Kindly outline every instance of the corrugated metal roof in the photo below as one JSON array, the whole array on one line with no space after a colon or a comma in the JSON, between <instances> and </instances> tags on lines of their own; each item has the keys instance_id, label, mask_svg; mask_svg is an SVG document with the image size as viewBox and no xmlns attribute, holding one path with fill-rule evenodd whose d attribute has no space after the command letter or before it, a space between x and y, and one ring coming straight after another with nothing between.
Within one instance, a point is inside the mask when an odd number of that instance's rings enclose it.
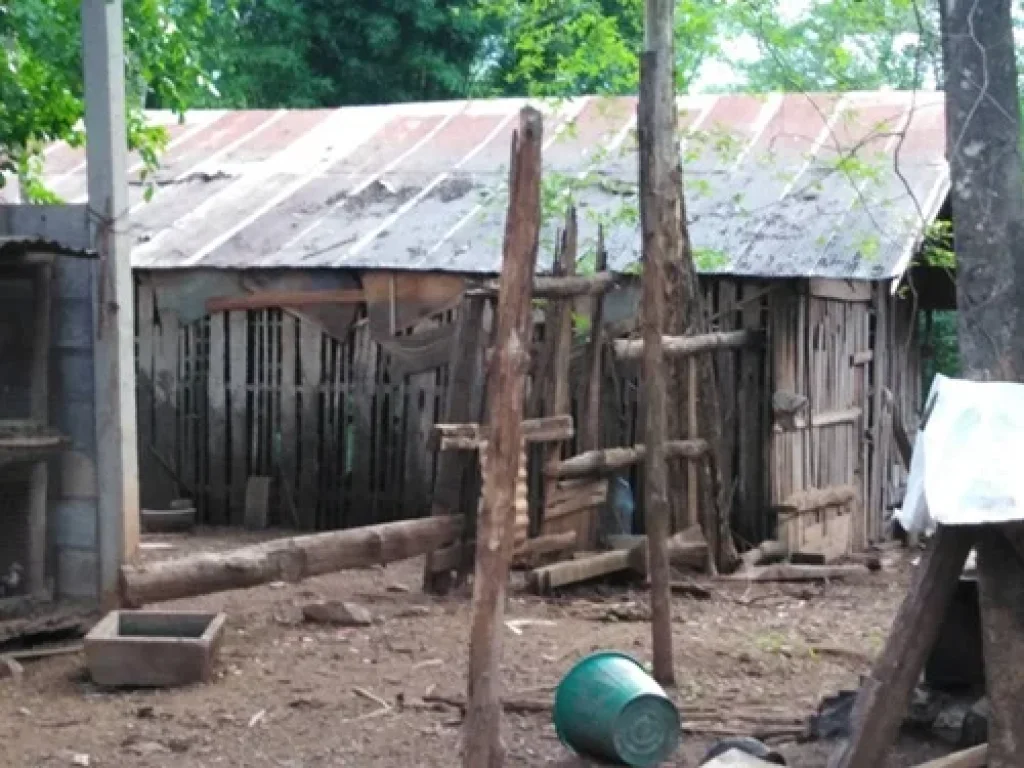
<instances>
[{"instance_id":1,"label":"corrugated metal roof","mask_svg":"<svg viewBox=\"0 0 1024 768\"><path fill-rule=\"evenodd\" d=\"M133 266L140 268L342 267L492 273L499 271L510 141L521 99L396 105L312 111L192 112L181 126L168 120L172 138L152 201L145 204L139 183L132 187ZM942 93L877 92L838 95L696 96L679 99L689 220L702 271L766 277L813 276L875 280L896 276L906 267L924 224L936 215L950 186L944 155L944 114ZM621 269L637 260L635 98L574 99L547 108L545 170L549 191L574 185L585 244L595 237L598 220L607 220L611 266ZM56 192L73 202L84 199L86 184L82 154L62 145L47 154L47 173ZM549 265L553 231L547 227L540 263Z\"/></svg>"},{"instance_id":2,"label":"corrugated metal roof","mask_svg":"<svg viewBox=\"0 0 1024 768\"><path fill-rule=\"evenodd\" d=\"M91 250L85 250L50 239L34 236L0 235L0 258L11 256L22 256L29 253L37 253L89 258L95 257L96 253Z\"/></svg>"}]
</instances>

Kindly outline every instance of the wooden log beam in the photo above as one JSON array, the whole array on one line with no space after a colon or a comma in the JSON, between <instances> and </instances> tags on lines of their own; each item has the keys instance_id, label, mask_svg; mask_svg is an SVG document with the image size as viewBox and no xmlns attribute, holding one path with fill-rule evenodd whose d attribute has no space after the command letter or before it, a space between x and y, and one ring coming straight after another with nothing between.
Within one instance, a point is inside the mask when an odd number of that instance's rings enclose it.
<instances>
[{"instance_id":1,"label":"wooden log beam","mask_svg":"<svg viewBox=\"0 0 1024 768\"><path fill-rule=\"evenodd\" d=\"M792 417L792 425L785 429L780 423L773 426L773 432L780 433L785 431L800 430L811 428L817 428L847 424L854 424L861 418L862 412L859 408L843 409L812 414L809 421L804 417Z\"/></svg>"},{"instance_id":2,"label":"wooden log beam","mask_svg":"<svg viewBox=\"0 0 1024 768\"><path fill-rule=\"evenodd\" d=\"M613 448L587 451L552 466L551 470L559 479L582 478L609 474L642 463L646 456L646 448L643 444L631 447ZM708 443L700 438L692 440L674 440L665 442L665 455L670 458L683 458L695 460L705 456L708 450Z\"/></svg>"},{"instance_id":3,"label":"wooden log beam","mask_svg":"<svg viewBox=\"0 0 1024 768\"><path fill-rule=\"evenodd\" d=\"M543 276L535 278L532 297L536 299L566 299L579 297L603 295L616 285L616 276L609 272L598 272L592 275L552 276ZM467 291L468 296L497 296L500 285L500 281L490 281Z\"/></svg>"},{"instance_id":4,"label":"wooden log beam","mask_svg":"<svg viewBox=\"0 0 1024 768\"><path fill-rule=\"evenodd\" d=\"M284 307L294 308L338 304L354 304L366 302L364 289L331 289L329 290L269 290L256 292L245 295L220 296L207 299L206 310L209 314L232 311L242 311Z\"/></svg>"},{"instance_id":5,"label":"wooden log beam","mask_svg":"<svg viewBox=\"0 0 1024 768\"><path fill-rule=\"evenodd\" d=\"M755 331L747 330L737 330L728 332L714 332L691 336L662 336L662 346L665 356L671 358L681 358L707 352L728 349L736 349L763 343L763 334ZM637 361L642 359L644 351L644 339L619 339L614 342L614 350L617 359L621 361Z\"/></svg>"},{"instance_id":6,"label":"wooden log beam","mask_svg":"<svg viewBox=\"0 0 1024 768\"><path fill-rule=\"evenodd\" d=\"M125 565L120 570L120 589L123 605L137 607L152 603L251 587L275 581L296 582L316 575L398 561L421 555L453 541L458 537L460 518L453 516L420 519L281 539L220 553L205 553L144 565Z\"/></svg>"},{"instance_id":7,"label":"wooden log beam","mask_svg":"<svg viewBox=\"0 0 1024 768\"><path fill-rule=\"evenodd\" d=\"M535 569L526 575L527 587L534 593L540 595L547 594L555 589L631 569L639 560L633 550L617 550L596 554Z\"/></svg>"},{"instance_id":8,"label":"wooden log beam","mask_svg":"<svg viewBox=\"0 0 1024 768\"><path fill-rule=\"evenodd\" d=\"M910 587L899 609L886 644L871 673L863 682L851 716L851 737L837 748L830 757L827 768L871 768L882 764L885 753L895 740L905 716L913 690L918 681L927 657L931 653L941 625L958 583L969 552L977 538L973 528L939 526L915 570Z\"/></svg>"},{"instance_id":9,"label":"wooden log beam","mask_svg":"<svg viewBox=\"0 0 1024 768\"><path fill-rule=\"evenodd\" d=\"M789 556L789 551L787 546L783 541L767 540L742 555L741 559L745 567L750 568L783 561Z\"/></svg>"},{"instance_id":10,"label":"wooden log beam","mask_svg":"<svg viewBox=\"0 0 1024 768\"><path fill-rule=\"evenodd\" d=\"M572 530L549 534L544 534L527 540L517 547L512 558L518 567L534 567L545 557L574 549L577 544L577 531Z\"/></svg>"},{"instance_id":11,"label":"wooden log beam","mask_svg":"<svg viewBox=\"0 0 1024 768\"><path fill-rule=\"evenodd\" d=\"M519 128L513 136L508 205L499 296L497 305L496 358L487 393L490 431L486 456L485 482L478 522L469 655L466 724L464 729L463 768L498 768L505 763L501 739L501 667L504 607L514 538L516 489L521 454L524 399L532 325L531 298L541 222L541 183L542 117L538 110L526 106L520 113Z\"/></svg>"},{"instance_id":12,"label":"wooden log beam","mask_svg":"<svg viewBox=\"0 0 1024 768\"><path fill-rule=\"evenodd\" d=\"M638 536L636 542L627 547L610 551L580 556L575 559L535 569L527 574L527 587L536 594L547 594L552 590L628 570L640 575L650 575L649 554L648 536ZM702 567L706 560L708 544L702 539L693 539L691 532L683 532L666 540L666 559L669 564L687 567Z\"/></svg>"},{"instance_id":13,"label":"wooden log beam","mask_svg":"<svg viewBox=\"0 0 1024 768\"><path fill-rule=\"evenodd\" d=\"M854 501L857 497L857 490L854 486L844 485L842 486L833 486L821 489L810 489L795 493L785 499L782 503L777 505L776 509L784 513L795 514L801 514L817 511L828 507L845 505Z\"/></svg>"},{"instance_id":14,"label":"wooden log beam","mask_svg":"<svg viewBox=\"0 0 1024 768\"><path fill-rule=\"evenodd\" d=\"M725 581L743 581L763 583L772 582L823 582L862 578L869 573L867 568L857 565L812 565L776 564L752 567L727 576L718 577Z\"/></svg>"},{"instance_id":15,"label":"wooden log beam","mask_svg":"<svg viewBox=\"0 0 1024 768\"><path fill-rule=\"evenodd\" d=\"M435 424L430 437L430 444L433 449L442 451L455 450L478 450L481 444L487 441L490 429L485 425L475 424ZM522 437L528 443L558 442L572 439L575 433L573 422L571 415L561 415L527 420L522 421Z\"/></svg>"}]
</instances>

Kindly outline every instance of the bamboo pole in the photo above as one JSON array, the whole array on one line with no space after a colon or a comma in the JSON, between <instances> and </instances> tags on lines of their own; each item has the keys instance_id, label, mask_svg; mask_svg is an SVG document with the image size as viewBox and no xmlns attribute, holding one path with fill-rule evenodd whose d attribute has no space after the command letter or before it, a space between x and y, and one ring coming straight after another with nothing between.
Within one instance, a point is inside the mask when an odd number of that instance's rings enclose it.
<instances>
[{"instance_id":1,"label":"bamboo pole","mask_svg":"<svg viewBox=\"0 0 1024 768\"><path fill-rule=\"evenodd\" d=\"M499 768L503 763L501 740L500 664L502 651L502 620L513 541L515 491L521 451L521 428L531 332L531 297L540 228L540 204L542 117L538 111L528 106L521 111L519 130L513 135L509 200L497 317L496 360L494 375L489 382L490 434L487 455L488 466L478 527L469 659L467 704L463 764L465 768Z\"/></svg>"}]
</instances>

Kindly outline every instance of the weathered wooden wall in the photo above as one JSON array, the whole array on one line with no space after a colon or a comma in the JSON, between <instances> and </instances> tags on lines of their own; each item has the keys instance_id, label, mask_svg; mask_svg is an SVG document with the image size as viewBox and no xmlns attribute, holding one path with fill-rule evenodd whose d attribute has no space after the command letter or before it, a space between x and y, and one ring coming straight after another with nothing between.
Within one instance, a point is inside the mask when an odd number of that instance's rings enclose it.
<instances>
[{"instance_id":1,"label":"weathered wooden wall","mask_svg":"<svg viewBox=\"0 0 1024 768\"><path fill-rule=\"evenodd\" d=\"M767 463L771 422L769 382L770 359L762 347L716 352L716 369L722 401L723 433L726 457L721 471L730 488L732 526L735 533L744 540L755 544L775 533L767 517L768 487ZM717 330L762 329L766 327L771 298L783 285L758 281L705 277L701 279L706 305ZM602 419L602 447L629 446L642 442L641 401L643 387L638 364L614 364L608 360L609 372L602 390L605 403L605 414ZM621 321L635 312L639 302L639 289L629 288L612 295L610 313L613 320ZM642 469L635 468L628 474L637 508L638 525L642 526ZM581 379L577 377L574 392L582 395ZM680 461L673 471L686 471L684 463ZM687 403L674 405L692 411ZM579 413L574 396L574 415Z\"/></svg>"},{"instance_id":2,"label":"weathered wooden wall","mask_svg":"<svg viewBox=\"0 0 1024 768\"><path fill-rule=\"evenodd\" d=\"M857 505L820 511L779 522L780 538L795 548L837 554L882 539L885 513L905 475L899 464L893 432L893 409L884 394L887 389L900 404L905 421L918 413L920 402L920 352L912 303L890 295L889 285L847 284L831 281L805 281L793 291L778 295L773 304L770 330L772 354L772 391L789 391L809 398L807 410L794 431L773 427L771 474L771 499L774 506L799 490L849 485L856 487L860 495Z\"/></svg>"},{"instance_id":3,"label":"weathered wooden wall","mask_svg":"<svg viewBox=\"0 0 1024 768\"><path fill-rule=\"evenodd\" d=\"M447 366L393 381L387 356L371 338L363 321L341 343L295 315L278 310L221 313L183 326L168 308L161 309L144 280L137 291L140 466L144 506L161 507L180 494L194 498L204 520L214 524L241 524L247 476L280 474L286 481L276 485L293 496L301 527L336 528L417 516L426 512L436 459L426 446L430 427L439 417L447 383ZM895 394L910 429L920 402L920 356L910 302L890 296L887 287L842 289L843 283L742 280L703 278L708 309L718 330L766 329L766 347L716 352L726 450L723 474L730 486L733 531L751 545L778 534L772 506L791 493L809 488L853 484L861 490L861 503L846 520L829 521L839 513L816 514L781 532L800 545L847 537L856 546L881 537L884 512L903 477L893 448L891 412L876 381ZM628 446L641 441L639 369L606 356L601 447ZM781 389L808 396L812 423L786 433L773 426L772 393ZM621 323L634 311L639 297L628 287L609 296L609 321ZM572 412L578 417L583 394L582 355L573 363ZM637 529L642 531L642 472L629 474L637 511ZM273 522L290 526L289 505L277 500ZM568 444L566 456L579 447Z\"/></svg>"},{"instance_id":4,"label":"weathered wooden wall","mask_svg":"<svg viewBox=\"0 0 1024 768\"><path fill-rule=\"evenodd\" d=\"M221 313L181 325L170 309L159 306L149 285L142 281L137 288L139 437L143 506L161 507L180 494L194 499L202 520L212 524L240 524L244 516L245 487L248 476L269 475L278 479L272 523L291 526L289 495L302 528L338 528L417 516L426 508L434 457L427 449L428 430L437 418L445 387L445 367L392 381L386 354L370 338L365 322L357 322L344 343L324 334L319 327L281 309Z\"/></svg>"}]
</instances>

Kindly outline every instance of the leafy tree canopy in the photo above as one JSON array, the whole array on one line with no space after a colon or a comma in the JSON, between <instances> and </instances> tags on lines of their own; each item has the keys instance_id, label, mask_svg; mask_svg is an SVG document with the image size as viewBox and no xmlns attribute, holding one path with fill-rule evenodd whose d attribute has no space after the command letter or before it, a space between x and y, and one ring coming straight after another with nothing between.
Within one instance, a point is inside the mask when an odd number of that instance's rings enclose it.
<instances>
[{"instance_id":1,"label":"leafy tree canopy","mask_svg":"<svg viewBox=\"0 0 1024 768\"><path fill-rule=\"evenodd\" d=\"M84 85L81 58L80 0L0 0L0 171L17 172L30 199L47 200L52 198L38 182L41 149L49 142L64 139L75 145L83 141ZM130 147L140 150L146 163L154 167L167 138L164 131L146 126L141 113L144 106L160 106L181 113L198 95L215 91L206 73L197 46L212 15L214 0L125 0L126 75L128 82L128 130Z\"/></svg>"}]
</instances>

